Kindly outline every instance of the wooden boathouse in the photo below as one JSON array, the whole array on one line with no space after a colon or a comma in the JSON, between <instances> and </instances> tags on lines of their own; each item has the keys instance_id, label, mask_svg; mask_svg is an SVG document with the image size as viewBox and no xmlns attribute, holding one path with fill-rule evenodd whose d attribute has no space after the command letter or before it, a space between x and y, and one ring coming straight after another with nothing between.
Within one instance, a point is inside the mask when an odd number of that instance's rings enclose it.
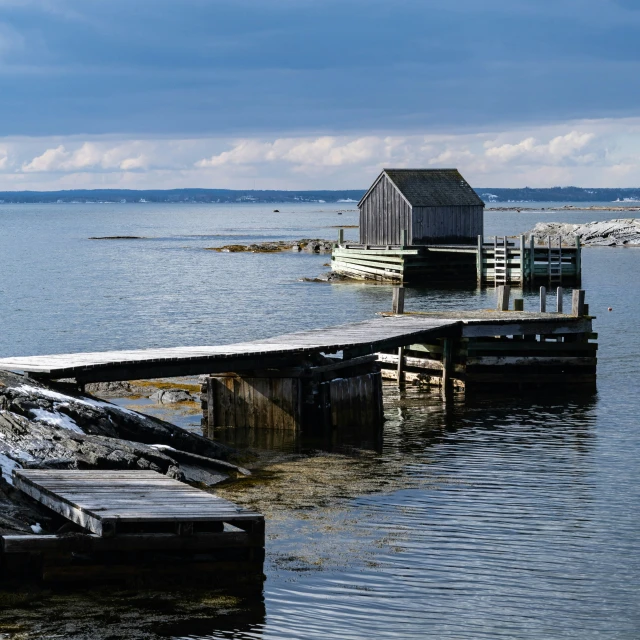
<instances>
[{"instance_id":1,"label":"wooden boathouse","mask_svg":"<svg viewBox=\"0 0 640 640\"><path fill-rule=\"evenodd\" d=\"M456 169L384 169L358 204L360 238L358 243L346 243L341 229L332 253L332 270L350 278L388 282L424 284L446 282L489 284L533 284L538 281L553 284L579 284L581 275L581 250L579 238L573 246L563 246L560 236L541 246L534 243L534 239L498 237L486 240L483 235L484 203Z\"/></svg>"}]
</instances>

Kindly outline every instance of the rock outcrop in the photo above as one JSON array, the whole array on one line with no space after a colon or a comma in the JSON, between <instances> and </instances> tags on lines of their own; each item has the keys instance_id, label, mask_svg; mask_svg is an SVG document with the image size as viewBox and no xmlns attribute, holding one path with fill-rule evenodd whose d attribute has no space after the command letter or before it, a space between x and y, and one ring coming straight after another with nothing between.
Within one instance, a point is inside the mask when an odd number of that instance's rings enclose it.
<instances>
[{"instance_id":1,"label":"rock outcrop","mask_svg":"<svg viewBox=\"0 0 640 640\"><path fill-rule=\"evenodd\" d=\"M573 224L557 222L539 223L530 231L526 234L527 238L532 234L537 242L545 243L550 235L554 240L558 235L562 236L563 244L575 246L575 238L580 237L582 246L640 246L640 218L631 218L629 219L616 219L604 221L595 221L583 224Z\"/></svg>"},{"instance_id":2,"label":"rock outcrop","mask_svg":"<svg viewBox=\"0 0 640 640\"><path fill-rule=\"evenodd\" d=\"M47 513L12 488L12 471L17 468L24 468L153 470L177 479L212 485L233 475L250 473L232 463L237 453L231 448L186 431L164 421L137 413L91 396L79 395L70 388L48 385L14 374L0 371L0 510L0 531L30 531L36 524L46 530Z\"/></svg>"}]
</instances>

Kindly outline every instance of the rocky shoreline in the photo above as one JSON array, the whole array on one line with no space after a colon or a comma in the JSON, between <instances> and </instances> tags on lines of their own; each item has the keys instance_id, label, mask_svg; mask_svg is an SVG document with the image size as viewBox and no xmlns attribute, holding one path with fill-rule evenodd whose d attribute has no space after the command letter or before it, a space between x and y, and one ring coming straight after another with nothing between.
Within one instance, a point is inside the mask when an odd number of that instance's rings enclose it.
<instances>
[{"instance_id":1,"label":"rocky shoreline","mask_svg":"<svg viewBox=\"0 0 640 640\"><path fill-rule=\"evenodd\" d=\"M640 211L640 206L600 206L594 205L582 207L573 205L566 205L559 207L545 207L517 206L509 206L487 207L485 211L511 211L522 212L549 211L553 212L572 211L600 211L623 212L635 212Z\"/></svg>"},{"instance_id":2,"label":"rocky shoreline","mask_svg":"<svg viewBox=\"0 0 640 640\"><path fill-rule=\"evenodd\" d=\"M289 251L298 252L304 251L310 253L331 253L334 242L323 239L302 239L294 241L273 241L249 244L234 244L217 247L207 247L206 250L225 253L237 253L241 252L262 253L276 253Z\"/></svg>"},{"instance_id":3,"label":"rocky shoreline","mask_svg":"<svg viewBox=\"0 0 640 640\"><path fill-rule=\"evenodd\" d=\"M212 441L159 419L138 413L92 396L77 393L71 384L46 385L20 375L0 371L0 533L55 533L61 524L51 513L13 488L12 473L16 468L153 470L179 480L209 486L239 475L250 475L249 471L239 466L240 456L233 448ZM183 401L188 393L178 389L162 390L156 401Z\"/></svg>"},{"instance_id":4,"label":"rocky shoreline","mask_svg":"<svg viewBox=\"0 0 640 640\"><path fill-rule=\"evenodd\" d=\"M550 236L555 242L556 237L561 235L563 244L574 246L576 237L580 237L582 246L606 246L625 247L640 246L640 218L629 218L627 219L616 219L604 221L594 221L583 224L573 224L558 222L539 223L525 235L528 241L530 235L534 237L537 243L546 243Z\"/></svg>"}]
</instances>

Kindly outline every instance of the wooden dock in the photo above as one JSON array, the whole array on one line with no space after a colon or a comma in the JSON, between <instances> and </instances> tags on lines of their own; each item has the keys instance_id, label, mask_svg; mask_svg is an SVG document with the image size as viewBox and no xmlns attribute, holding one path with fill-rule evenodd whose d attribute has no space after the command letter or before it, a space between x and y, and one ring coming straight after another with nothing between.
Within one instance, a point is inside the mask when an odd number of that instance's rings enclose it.
<instances>
[{"instance_id":1,"label":"wooden dock","mask_svg":"<svg viewBox=\"0 0 640 640\"><path fill-rule=\"evenodd\" d=\"M0 370L16 371L47 379L74 378L80 383L131 380L195 375L297 366L313 354L343 352L345 359L373 353L385 348L399 347L422 338L448 335L455 331L458 321L446 318L430 319L398 316L394 318L379 318L342 325L283 335L267 339L221 346L202 346L89 353L80 353L6 358L0 359Z\"/></svg>"},{"instance_id":2,"label":"wooden dock","mask_svg":"<svg viewBox=\"0 0 640 640\"><path fill-rule=\"evenodd\" d=\"M527 244L523 235L516 239L504 237L485 238L478 236L477 244L399 245L368 245L339 242L334 247L332 254L332 270L351 278L384 282L424 284L450 282L461 284L475 282L480 285L517 284L521 285L546 284L579 284L581 277L581 245L578 237L574 246L563 245L560 237L550 238L546 244L535 244L532 236Z\"/></svg>"},{"instance_id":3,"label":"wooden dock","mask_svg":"<svg viewBox=\"0 0 640 640\"><path fill-rule=\"evenodd\" d=\"M81 582L87 580L112 580L164 576L208 579L214 583L230 578L246 582L261 581L264 556L264 519L262 515L155 472L141 471L15 470L14 476L15 487L48 508L60 522L71 521L85 532L71 535L2 535L2 571L7 579L26 578L47 582Z\"/></svg>"}]
</instances>

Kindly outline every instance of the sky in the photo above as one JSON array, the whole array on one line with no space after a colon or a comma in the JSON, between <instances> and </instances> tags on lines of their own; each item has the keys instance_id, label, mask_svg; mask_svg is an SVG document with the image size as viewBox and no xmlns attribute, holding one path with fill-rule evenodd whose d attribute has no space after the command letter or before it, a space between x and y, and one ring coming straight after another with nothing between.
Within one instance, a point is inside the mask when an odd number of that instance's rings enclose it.
<instances>
[{"instance_id":1,"label":"sky","mask_svg":"<svg viewBox=\"0 0 640 640\"><path fill-rule=\"evenodd\" d=\"M0 190L47 190L81 188L149 188L328 189L367 188L382 167L458 167L472 185L480 187L543 187L547 186L638 187L640 181L640 0L0 0Z\"/></svg>"}]
</instances>

